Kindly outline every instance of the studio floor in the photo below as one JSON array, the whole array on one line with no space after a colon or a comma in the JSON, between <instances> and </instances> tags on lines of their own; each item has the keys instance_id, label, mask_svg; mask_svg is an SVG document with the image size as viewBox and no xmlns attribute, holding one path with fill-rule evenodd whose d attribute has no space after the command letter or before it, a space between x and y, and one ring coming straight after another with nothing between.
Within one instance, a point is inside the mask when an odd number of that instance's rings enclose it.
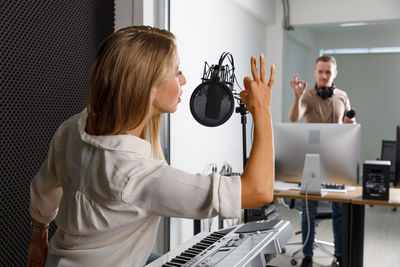
<instances>
[{"instance_id":1,"label":"studio floor","mask_svg":"<svg viewBox=\"0 0 400 267\"><path fill-rule=\"evenodd\" d=\"M392 211L391 207L377 206L365 206L365 224L364 247L364 267L400 267L400 208L396 211ZM279 206L278 212L279 214L278 219L289 220L292 224L294 232L302 229L300 225L301 221L300 213L294 209L289 209L284 206ZM302 245L287 245L285 253L278 254L268 265L284 267L291 267L292 253L299 249ZM331 219L319 220L316 230L316 238L324 241L333 242L332 223ZM314 251L314 267L326 266L330 266L332 262L332 257L328 256L317 247ZM289 242L296 241L301 241L301 234L293 236ZM299 266L303 256L300 251L296 257ZM333 248L328 248L333 253Z\"/></svg>"}]
</instances>

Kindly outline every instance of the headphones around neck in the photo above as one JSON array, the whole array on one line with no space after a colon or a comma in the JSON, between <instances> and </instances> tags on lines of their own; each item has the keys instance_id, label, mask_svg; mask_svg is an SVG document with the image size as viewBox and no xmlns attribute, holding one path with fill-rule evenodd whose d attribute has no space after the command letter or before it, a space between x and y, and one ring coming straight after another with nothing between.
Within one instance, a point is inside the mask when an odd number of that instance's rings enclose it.
<instances>
[{"instance_id":1,"label":"headphones around neck","mask_svg":"<svg viewBox=\"0 0 400 267\"><path fill-rule=\"evenodd\" d=\"M332 97L334 93L335 85L334 86L333 82L331 87L317 87L317 83L315 83L315 88L317 91L317 93L321 99L326 99Z\"/></svg>"}]
</instances>

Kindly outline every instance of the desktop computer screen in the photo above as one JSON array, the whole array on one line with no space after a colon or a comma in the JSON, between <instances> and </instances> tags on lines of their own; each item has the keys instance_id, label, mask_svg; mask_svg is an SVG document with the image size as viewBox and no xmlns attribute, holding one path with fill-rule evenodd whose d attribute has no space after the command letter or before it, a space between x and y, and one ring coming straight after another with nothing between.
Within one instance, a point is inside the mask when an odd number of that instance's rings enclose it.
<instances>
[{"instance_id":1,"label":"desktop computer screen","mask_svg":"<svg viewBox=\"0 0 400 267\"><path fill-rule=\"evenodd\" d=\"M290 182L300 182L301 180L305 157L306 154L320 154L321 180L324 183L337 183L350 185L354 185L358 184L359 175L360 153L360 138L361 128L360 124L336 124L314 123L277 123L273 125L274 136L275 164L276 180L280 180Z\"/></svg>"}]
</instances>

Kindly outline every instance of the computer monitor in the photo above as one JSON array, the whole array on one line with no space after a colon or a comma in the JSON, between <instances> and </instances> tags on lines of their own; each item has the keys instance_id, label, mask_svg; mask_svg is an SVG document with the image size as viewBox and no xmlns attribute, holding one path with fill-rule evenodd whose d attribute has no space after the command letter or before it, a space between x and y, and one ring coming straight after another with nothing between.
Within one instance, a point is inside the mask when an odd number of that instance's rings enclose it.
<instances>
[{"instance_id":1,"label":"computer monitor","mask_svg":"<svg viewBox=\"0 0 400 267\"><path fill-rule=\"evenodd\" d=\"M337 183L341 184L354 185L358 184L359 175L360 153L360 136L361 128L360 124L337 124L315 123L276 123L273 125L274 137L275 161L275 167L276 179L289 182L300 182L304 165L305 154L320 154L321 180L324 183Z\"/></svg>"},{"instance_id":2,"label":"computer monitor","mask_svg":"<svg viewBox=\"0 0 400 267\"><path fill-rule=\"evenodd\" d=\"M396 157L396 141L388 140L382 140L381 155L380 159L390 161L391 165L390 166L390 174L389 181L395 183Z\"/></svg>"}]
</instances>

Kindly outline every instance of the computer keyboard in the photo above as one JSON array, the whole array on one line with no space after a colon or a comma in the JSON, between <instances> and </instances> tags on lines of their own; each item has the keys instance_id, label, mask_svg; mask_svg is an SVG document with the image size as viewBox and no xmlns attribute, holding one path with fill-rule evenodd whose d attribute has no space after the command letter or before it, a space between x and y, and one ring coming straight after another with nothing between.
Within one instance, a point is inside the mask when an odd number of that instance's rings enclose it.
<instances>
[{"instance_id":1,"label":"computer keyboard","mask_svg":"<svg viewBox=\"0 0 400 267\"><path fill-rule=\"evenodd\" d=\"M343 193L347 192L346 186L344 184L326 183L321 183L321 191L326 192L343 192ZM299 183L299 190L301 186L301 183Z\"/></svg>"},{"instance_id":2,"label":"computer keyboard","mask_svg":"<svg viewBox=\"0 0 400 267\"><path fill-rule=\"evenodd\" d=\"M328 192L345 192L347 191L345 185L343 184L322 183L321 186L321 190Z\"/></svg>"},{"instance_id":3,"label":"computer keyboard","mask_svg":"<svg viewBox=\"0 0 400 267\"><path fill-rule=\"evenodd\" d=\"M321 186L322 189L345 189L345 185L343 184L337 184L333 183L335 184L329 183L322 183Z\"/></svg>"}]
</instances>

